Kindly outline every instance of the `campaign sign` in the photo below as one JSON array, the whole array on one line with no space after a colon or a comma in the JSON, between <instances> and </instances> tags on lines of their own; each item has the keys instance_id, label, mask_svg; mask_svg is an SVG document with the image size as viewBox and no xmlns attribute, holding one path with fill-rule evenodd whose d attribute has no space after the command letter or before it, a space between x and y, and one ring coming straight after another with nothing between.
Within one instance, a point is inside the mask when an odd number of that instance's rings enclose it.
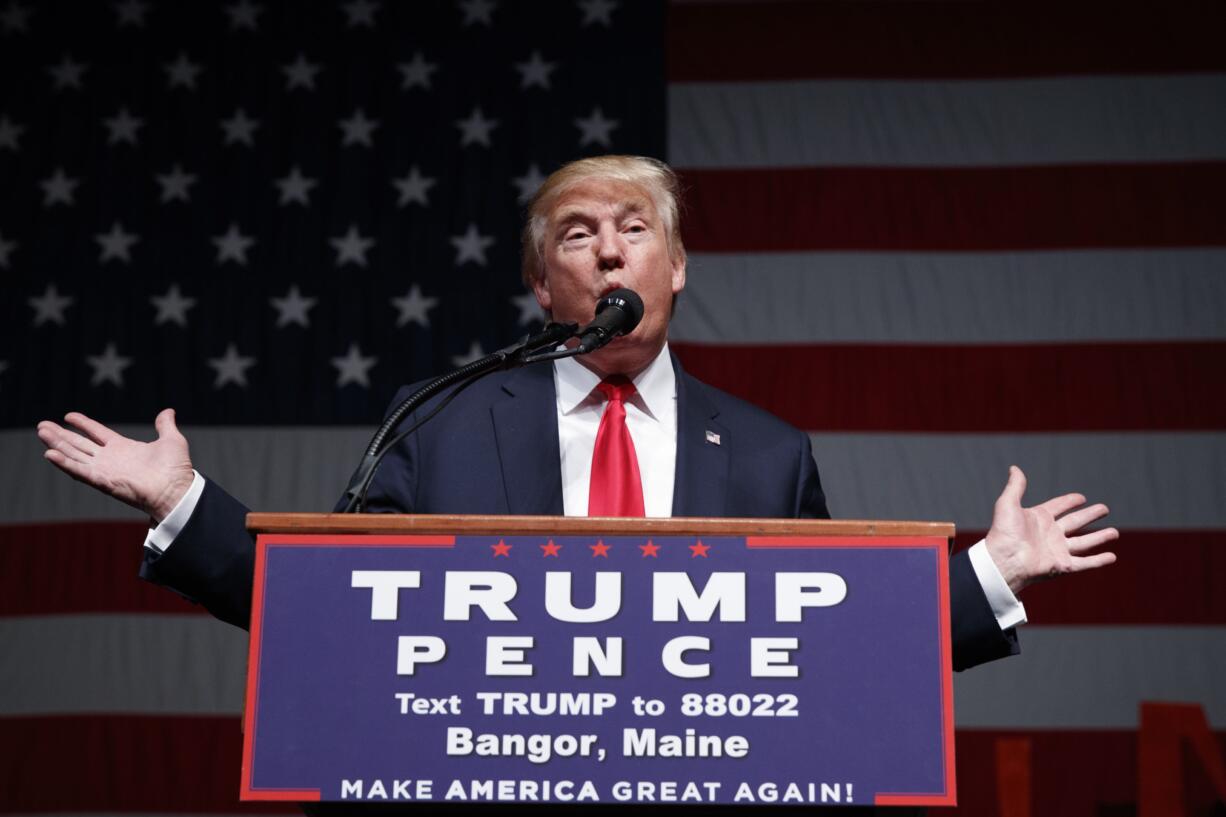
<instances>
[{"instance_id":1,"label":"campaign sign","mask_svg":"<svg viewBox=\"0 0 1226 817\"><path fill-rule=\"evenodd\" d=\"M258 536L241 797L248 800L613 803L704 803L762 805L954 804L953 712L950 675L946 539L937 537L532 536L326 535Z\"/></svg>"}]
</instances>

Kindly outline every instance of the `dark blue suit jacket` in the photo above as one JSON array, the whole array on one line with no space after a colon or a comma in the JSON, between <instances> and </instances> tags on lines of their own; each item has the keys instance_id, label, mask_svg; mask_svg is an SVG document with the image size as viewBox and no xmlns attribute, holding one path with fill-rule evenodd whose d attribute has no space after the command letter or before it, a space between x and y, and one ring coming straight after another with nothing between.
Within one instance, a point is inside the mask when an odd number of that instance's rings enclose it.
<instances>
[{"instance_id":1,"label":"dark blue suit jacket","mask_svg":"<svg viewBox=\"0 0 1226 817\"><path fill-rule=\"evenodd\" d=\"M467 389L418 433L409 436L385 460L370 489L368 509L372 511L432 514L562 515L563 505L554 378L550 366L534 366L488 376ZM678 424L673 516L699 517L824 518L829 517L807 435L762 410L686 375L674 358L678 396ZM205 605L218 618L246 628L250 614L253 544L245 529L246 508L210 480L187 526L163 556L147 555L141 575ZM1019 651L1014 633L999 628L965 553L953 557L950 568L954 668L960 669ZM720 436L718 445L708 441L708 431ZM409 392L407 388L395 397L394 406Z\"/></svg>"}]
</instances>

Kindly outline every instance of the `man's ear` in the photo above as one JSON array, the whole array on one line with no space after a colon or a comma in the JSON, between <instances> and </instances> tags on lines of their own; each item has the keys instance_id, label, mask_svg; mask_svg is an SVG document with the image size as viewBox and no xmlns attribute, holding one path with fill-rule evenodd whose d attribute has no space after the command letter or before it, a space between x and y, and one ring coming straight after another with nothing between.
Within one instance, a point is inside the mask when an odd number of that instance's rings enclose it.
<instances>
[{"instance_id":1,"label":"man's ear","mask_svg":"<svg viewBox=\"0 0 1226 817\"><path fill-rule=\"evenodd\" d=\"M542 310L548 313L551 311L551 295L547 278L545 275L540 275L534 281L532 285L532 290Z\"/></svg>"},{"instance_id":2,"label":"man's ear","mask_svg":"<svg viewBox=\"0 0 1226 817\"><path fill-rule=\"evenodd\" d=\"M674 296L679 294L684 288L686 281L686 259L684 253L679 259L673 262L672 267L672 291Z\"/></svg>"}]
</instances>

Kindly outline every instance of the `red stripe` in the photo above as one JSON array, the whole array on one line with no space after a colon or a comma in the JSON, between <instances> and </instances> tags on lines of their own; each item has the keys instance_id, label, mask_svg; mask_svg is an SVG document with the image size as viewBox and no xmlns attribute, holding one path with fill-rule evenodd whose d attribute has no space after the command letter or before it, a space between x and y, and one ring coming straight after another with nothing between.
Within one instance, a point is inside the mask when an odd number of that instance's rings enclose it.
<instances>
[{"instance_id":1,"label":"red stripe","mask_svg":"<svg viewBox=\"0 0 1226 817\"><path fill-rule=\"evenodd\" d=\"M1034 815L1115 815L1136 814L1137 778L1137 732L1121 730L1071 731L1056 730L1039 731L959 730L957 734L959 805L956 809L933 809L930 814L999 815L996 759L997 740L1030 740L1031 808ZM1226 730L1215 733L1222 751L1226 752ZM1191 781L1194 786L1205 772L1192 768Z\"/></svg>"},{"instance_id":2,"label":"red stripe","mask_svg":"<svg viewBox=\"0 0 1226 817\"><path fill-rule=\"evenodd\" d=\"M688 203L683 237L690 252L759 252L829 250L992 250L1135 247L1226 246L1226 218L1222 218L1221 191L1226 188L1226 162L1191 162L1157 164L956 168L815 168L736 170L685 170L682 175Z\"/></svg>"},{"instance_id":3,"label":"red stripe","mask_svg":"<svg viewBox=\"0 0 1226 817\"><path fill-rule=\"evenodd\" d=\"M1214 580L1226 575L1226 530L1125 530L1121 541L1113 546L1120 560L1109 568L1028 588L1022 597L1033 625L1226 625L1226 595L1215 589ZM132 567L140 530L118 535L119 524L95 523L101 539L92 541L89 522L0 527L0 616L100 613L204 613L204 609L185 602L176 595L138 580ZM966 547L982 538L982 532L969 531L958 534L959 547ZM108 544L109 536L120 541Z\"/></svg>"},{"instance_id":4,"label":"red stripe","mask_svg":"<svg viewBox=\"0 0 1226 817\"><path fill-rule=\"evenodd\" d=\"M139 579L138 574L147 527L145 523L93 521L13 525L0 525L0 616L74 614L98 612L123 613L205 613L204 609L171 592Z\"/></svg>"},{"instance_id":5,"label":"red stripe","mask_svg":"<svg viewBox=\"0 0 1226 817\"><path fill-rule=\"evenodd\" d=\"M1116 564L1090 572L1030 586L1020 594L1031 626L1075 625L1132 626L1187 625L1226 626L1226 596L1221 591L1221 580L1226 574L1226 530L1136 530L1124 528L1120 539L1104 549L1117 553ZM967 548L983 538L984 531L968 531L957 534L956 549Z\"/></svg>"},{"instance_id":6,"label":"red stripe","mask_svg":"<svg viewBox=\"0 0 1226 817\"><path fill-rule=\"evenodd\" d=\"M238 718L114 716L0 718L0 813L93 812L237 813L301 813L290 804L242 804L238 803L241 736Z\"/></svg>"},{"instance_id":7,"label":"red stripe","mask_svg":"<svg viewBox=\"0 0 1226 817\"><path fill-rule=\"evenodd\" d=\"M77 717L0 718L0 813L105 812L224 813L297 813L285 804L240 804L237 799L241 737L238 718L82 716ZM1123 730L1079 731L1015 731L959 730L956 737L960 808L947 814L996 815L995 743L998 738L1031 740L1034 813L1049 815L1118 813L1127 813L1136 796L1136 732ZM1226 750L1226 732L1215 733Z\"/></svg>"},{"instance_id":8,"label":"red stripe","mask_svg":"<svg viewBox=\"0 0 1226 817\"><path fill-rule=\"evenodd\" d=\"M725 81L824 78L981 78L1114 73L1155 73L1216 71L1226 68L1226 49L1222 49L1220 33L1226 29L1226 7L1214 2L1029 5L953 2L855 2L674 4L670 9L668 28L668 74L670 81Z\"/></svg>"},{"instance_id":9,"label":"red stripe","mask_svg":"<svg viewBox=\"0 0 1226 817\"><path fill-rule=\"evenodd\" d=\"M966 346L826 345L760 346L673 345L688 372L701 380L750 401L806 430L921 432L1168 430L1220 430L1226 427L1226 379L1212 374L1226 368L1226 341Z\"/></svg>"}]
</instances>

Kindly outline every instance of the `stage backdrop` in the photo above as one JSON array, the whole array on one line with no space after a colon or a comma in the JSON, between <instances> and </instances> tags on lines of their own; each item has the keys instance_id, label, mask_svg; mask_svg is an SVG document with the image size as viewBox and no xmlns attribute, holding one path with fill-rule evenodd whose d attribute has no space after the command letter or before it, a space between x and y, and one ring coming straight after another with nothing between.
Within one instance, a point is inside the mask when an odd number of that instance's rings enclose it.
<instances>
[{"instance_id":1,"label":"stage backdrop","mask_svg":"<svg viewBox=\"0 0 1226 817\"><path fill-rule=\"evenodd\" d=\"M1226 209L1226 11L1219 2L1079 8L931 2L645 4L604 0L550 3L183 3L128 1L100 4L6 2L0 9L0 687L0 813L237 813L239 722L246 636L135 578L144 522L42 464L33 424L76 408L144 437L157 410L176 406L196 463L256 509L328 509L396 386L449 368L518 337L541 317L518 283L518 227L525 198L562 161L611 151L663 156L684 175L689 279L672 331L673 347L691 371L808 429L835 516L954 520L962 547L980 537L1011 462L1028 471L1034 500L1075 489L1108 503L1123 534L1116 567L1027 591L1023 654L956 679L960 793L967 815L997 811L998 738L1028 738L1035 814L1117 813L1135 801L1137 702L1154 699L1199 702L1216 730L1226 729L1226 434Z\"/></svg>"}]
</instances>

